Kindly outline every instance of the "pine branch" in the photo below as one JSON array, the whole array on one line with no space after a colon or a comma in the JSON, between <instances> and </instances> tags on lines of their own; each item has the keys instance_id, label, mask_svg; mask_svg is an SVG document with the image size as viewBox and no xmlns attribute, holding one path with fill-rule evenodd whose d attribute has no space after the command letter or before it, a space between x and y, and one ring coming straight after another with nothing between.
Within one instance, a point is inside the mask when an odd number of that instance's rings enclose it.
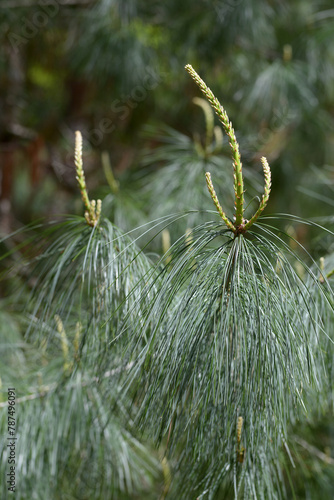
<instances>
[{"instance_id":1,"label":"pine branch","mask_svg":"<svg viewBox=\"0 0 334 500\"><path fill-rule=\"evenodd\" d=\"M240 156L239 147L232 124L229 120L227 113L211 90L200 77L196 72L191 65L187 64L185 68L198 86L211 105L218 117L230 141L229 143L232 151L233 166L234 172L234 182L236 218L235 222L236 228L243 223L243 213L244 191L242 170L242 166Z\"/></svg>"},{"instance_id":2,"label":"pine branch","mask_svg":"<svg viewBox=\"0 0 334 500\"><path fill-rule=\"evenodd\" d=\"M191 65L186 65L186 69L198 86L211 105L220 120L227 135L232 152L234 175L235 208L236 212L235 217L235 225L231 223L222 209L215 191L213 185L210 174L206 172L206 180L210 194L221 217L229 229L233 231L235 235L241 234L248 230L261 214L268 202L271 186L271 174L269 165L266 158L262 157L261 160L263 166L265 181L264 193L258 209L251 219L247 222L243 217L244 191L242 165L240 157L239 146L235 136L234 130L226 112L211 90L193 69Z\"/></svg>"},{"instance_id":3,"label":"pine branch","mask_svg":"<svg viewBox=\"0 0 334 500\"><path fill-rule=\"evenodd\" d=\"M59 387L60 383L55 383L47 385L41 385L38 390L38 392L17 398L15 402L18 404L23 403L27 401L45 397L49 393L55 391ZM123 368L119 367L112 370L106 371L102 377L94 377L87 381L83 381L80 386L85 387L91 384L100 382L104 379L110 378L111 377L122 372ZM129 362L124 368L124 371L129 371L133 366L134 362ZM0 402L0 408L8 407L8 401ZM66 390L70 390L74 388L77 384L69 384L66 386Z\"/></svg>"},{"instance_id":4,"label":"pine branch","mask_svg":"<svg viewBox=\"0 0 334 500\"><path fill-rule=\"evenodd\" d=\"M207 171L205 175L206 177L207 186L213 201L218 211L218 212L228 228L232 230L235 234L237 231L236 227L230 222L230 221L227 217L220 204L213 185L211 178L211 174Z\"/></svg>"},{"instance_id":5,"label":"pine branch","mask_svg":"<svg viewBox=\"0 0 334 500\"><path fill-rule=\"evenodd\" d=\"M86 221L90 226L95 227L98 223L100 216L102 207L102 203L100 199L90 201L88 196L84 172L83 168L82 153L82 136L80 131L76 131L75 136L75 153L76 177L80 190L82 198L86 208L85 217Z\"/></svg>"},{"instance_id":6,"label":"pine branch","mask_svg":"<svg viewBox=\"0 0 334 500\"><path fill-rule=\"evenodd\" d=\"M265 157L262 157L261 160L263 168L265 181L264 193L261 201L257 211L252 217L244 226L244 231L248 230L251 226L258 218L262 213L268 202L271 188L271 173L269 165Z\"/></svg>"}]
</instances>

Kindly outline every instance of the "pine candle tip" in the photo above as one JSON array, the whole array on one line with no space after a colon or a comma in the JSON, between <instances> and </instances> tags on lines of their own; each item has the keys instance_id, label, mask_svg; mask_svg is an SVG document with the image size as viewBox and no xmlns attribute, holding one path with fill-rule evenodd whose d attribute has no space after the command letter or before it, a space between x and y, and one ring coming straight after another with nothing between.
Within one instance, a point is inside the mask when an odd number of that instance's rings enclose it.
<instances>
[{"instance_id":1,"label":"pine candle tip","mask_svg":"<svg viewBox=\"0 0 334 500\"><path fill-rule=\"evenodd\" d=\"M188 64L186 65L185 66L186 71L188 71L188 73L194 73L195 71L193 67L191 66L193 65Z\"/></svg>"},{"instance_id":2,"label":"pine candle tip","mask_svg":"<svg viewBox=\"0 0 334 500\"><path fill-rule=\"evenodd\" d=\"M75 138L76 146L81 148L82 146L82 135L80 131L76 131L75 134Z\"/></svg>"},{"instance_id":3,"label":"pine candle tip","mask_svg":"<svg viewBox=\"0 0 334 500\"><path fill-rule=\"evenodd\" d=\"M75 164L77 168L77 172L82 169L82 150L83 144L82 139L82 135L80 131L76 131L75 134L75 155L74 153L75 159Z\"/></svg>"}]
</instances>

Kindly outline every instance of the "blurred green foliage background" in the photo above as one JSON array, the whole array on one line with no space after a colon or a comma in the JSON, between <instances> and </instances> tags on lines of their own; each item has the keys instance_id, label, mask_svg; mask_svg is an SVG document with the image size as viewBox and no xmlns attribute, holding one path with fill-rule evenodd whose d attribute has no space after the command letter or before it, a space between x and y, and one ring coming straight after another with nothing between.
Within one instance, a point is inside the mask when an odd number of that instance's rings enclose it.
<instances>
[{"instance_id":1,"label":"blurred green foliage background","mask_svg":"<svg viewBox=\"0 0 334 500\"><path fill-rule=\"evenodd\" d=\"M93 198L102 197L104 214L123 231L129 231L150 220L184 210L214 209L205 185L204 172L210 170L226 207L230 206L232 172L229 148L215 121L210 130L210 114L192 98L199 97L198 90L184 70L185 63L192 64L223 104L232 120L240 146L247 183L248 203L255 203L263 188L261 156L266 156L271 166L273 181L272 193L266 213L283 212L311 218L325 225L333 223L334 154L334 10L332 1L289 0L201 0L195 1L111 0L0 0L0 183L0 237L21 229L38 219L52 220L68 213L81 215L83 210L76 184L73 157L75 130L81 130L84 140L84 158L87 183ZM318 424L300 427L299 452L306 459L302 476L294 478L297 498L333 498L333 421L327 417ZM12 290L23 286L26 276L13 274L7 263L0 271L8 279L3 282L0 313L17 339L24 328L7 302ZM297 226L290 230L317 260L334 249L330 238L315 239L311 229ZM172 241L196 223L201 215L195 214L183 219L171 235ZM11 243L6 239L1 244L1 254L11 253ZM32 241L28 250L34 256L38 251ZM11 256L13 266L20 256L16 253ZM24 303L27 291L23 290L20 300ZM159 245L151 248L160 251Z\"/></svg>"},{"instance_id":2,"label":"blurred green foliage background","mask_svg":"<svg viewBox=\"0 0 334 500\"><path fill-rule=\"evenodd\" d=\"M267 156L273 172L272 210L288 211L305 216L330 215L332 204L329 200L333 183L332 160L333 156L334 44L333 36L334 18L331 2L234 0L222 1L174 2L103 0L42 0L38 2L3 0L1 4L1 41L0 72L1 108L0 129L2 177L1 202L2 212L9 212L7 205L11 205L9 226L13 229L17 222L26 223L41 215L81 210L75 203L73 153L74 131L80 128L84 137L89 188L97 190L106 185L101 158L103 150L108 153L116 178L126 179L124 189L143 175L150 174L186 154L178 151L162 162L161 128L168 126L189 137L204 136L205 130L202 113L191 101L199 93L184 71L184 64L191 63L219 97L233 121L241 147L244 163L253 173L260 172L259 157ZM162 209L161 200L152 193L149 199L137 193L145 213L150 205ZM309 188L324 197L324 203L310 197ZM194 196L186 208L199 208ZM151 131L149 137L143 133L148 124ZM229 155L226 142L221 155ZM160 158L146 158L159 151ZM302 185L309 194L299 194Z\"/></svg>"}]
</instances>

